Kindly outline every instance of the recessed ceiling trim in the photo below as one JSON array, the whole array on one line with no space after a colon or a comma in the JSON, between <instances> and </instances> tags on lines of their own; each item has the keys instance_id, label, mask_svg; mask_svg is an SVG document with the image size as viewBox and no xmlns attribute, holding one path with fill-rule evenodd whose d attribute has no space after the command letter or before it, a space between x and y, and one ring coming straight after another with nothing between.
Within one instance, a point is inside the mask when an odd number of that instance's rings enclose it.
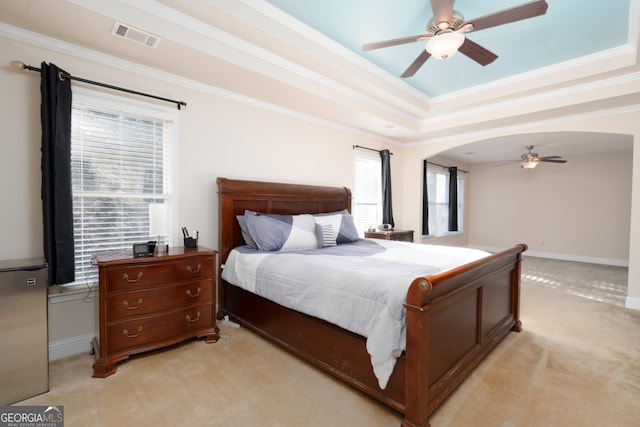
<instances>
[{"instance_id":1,"label":"recessed ceiling trim","mask_svg":"<svg viewBox=\"0 0 640 427\"><path fill-rule=\"evenodd\" d=\"M80 6L117 20L124 20L138 26L135 15L130 9L136 9L145 14L147 18L144 27L168 40L185 45L205 53L253 70L259 70L262 74L306 91L313 91L314 85L319 85L319 89L315 89L317 95L325 97L330 93L335 92L407 123L411 123L412 127L418 128L420 118L424 116L425 110L409 104L399 98L392 102L383 101L369 94L359 91L308 68L302 66L260 47L189 16L154 0L122 0L118 2L104 1L91 1L67 0ZM260 65L257 61L263 61L271 66ZM336 99L337 102L345 102L345 99ZM209 2L213 6L218 7L215 2ZM152 16L159 20L148 20ZM382 120L391 120L388 116Z\"/></svg>"},{"instance_id":2,"label":"recessed ceiling trim","mask_svg":"<svg viewBox=\"0 0 640 427\"><path fill-rule=\"evenodd\" d=\"M238 0L249 7L275 21L285 26L299 35L311 41L321 48L326 49L337 55L375 75L394 87L421 102L429 103L430 97L394 75L386 71L348 49L327 36L281 10L269 2L261 0ZM206 0L211 4L218 4L220 1L212 0Z\"/></svg>"},{"instance_id":3,"label":"recessed ceiling trim","mask_svg":"<svg viewBox=\"0 0 640 427\"><path fill-rule=\"evenodd\" d=\"M480 117L483 122L492 118L502 118L512 115L518 115L523 114L522 107L526 108L526 113L547 110L549 105L560 106L574 105L578 99L580 103L618 96L630 93L628 86L637 86L640 82L640 71L587 83L510 100L488 104L478 107L471 107L449 113L431 115L423 120L421 131L426 132L449 127L453 124L459 125L476 120Z\"/></svg>"},{"instance_id":4,"label":"recessed ceiling trim","mask_svg":"<svg viewBox=\"0 0 640 427\"><path fill-rule=\"evenodd\" d=\"M546 127L562 125L582 121L591 121L607 117L613 117L628 114L636 114L640 112L640 104L599 110L586 113L582 113L534 121L529 121L522 123L469 132L452 133L446 136L438 137L407 143L403 147L415 147L440 144L462 142L462 145L471 142L508 135L513 135L525 133L536 133L538 129Z\"/></svg>"},{"instance_id":5,"label":"recessed ceiling trim","mask_svg":"<svg viewBox=\"0 0 640 427\"><path fill-rule=\"evenodd\" d=\"M462 99L475 97L486 100L490 97L501 97L507 95L511 95L524 90L530 90L554 84L564 83L580 78L587 77L635 65L636 59L636 50L629 45L625 45L570 60L498 80L448 94L431 98L431 105L435 111L440 105Z\"/></svg>"},{"instance_id":6,"label":"recessed ceiling trim","mask_svg":"<svg viewBox=\"0 0 640 427\"><path fill-rule=\"evenodd\" d=\"M493 72L477 72L459 59L455 66L449 67L433 65L425 74L409 80L412 84L433 96L490 81L495 78L549 64L555 61L590 53L605 47L611 47L625 43L626 20L629 22L629 34L633 25L637 26L638 15L631 15L624 10L628 7L633 14L637 0L618 0L609 8L604 6L605 1L599 0L586 4L577 11L562 2L550 4L547 16L511 25L502 30L491 29L473 36L475 42L487 42L487 47L499 54L501 59ZM306 23L343 42L359 55L378 63L385 69L395 70L397 76L401 70L399 63L406 67L419 51L417 47L413 55L409 53L410 49L396 48L379 54L365 53L359 48L363 41L381 40L424 32L423 22L434 13L426 0L410 0L401 8L391 8L385 0L353 0L344 5L334 0L325 6L318 2L293 2L289 0L268 0ZM470 0L457 0L455 7L473 18L505 9L502 1L496 0L481 2ZM618 23L602 31L594 30L601 27L603 6L610 20ZM533 57L527 58L526 51L530 48ZM264 0L239 0L258 3ZM578 24L566 26L573 19ZM450 77L448 68L455 68ZM448 8L453 4L452 0L446 3ZM467 72L461 72L463 64ZM592 42L591 37L599 39ZM369 36L370 32L378 36Z\"/></svg>"},{"instance_id":7,"label":"recessed ceiling trim","mask_svg":"<svg viewBox=\"0 0 640 427\"><path fill-rule=\"evenodd\" d=\"M221 98L288 117L305 121L370 139L392 146L402 146L397 140L385 137L377 133L367 131L294 110L204 83L135 63L47 36L0 22L0 37L24 43L53 52L123 71L192 90Z\"/></svg>"}]
</instances>

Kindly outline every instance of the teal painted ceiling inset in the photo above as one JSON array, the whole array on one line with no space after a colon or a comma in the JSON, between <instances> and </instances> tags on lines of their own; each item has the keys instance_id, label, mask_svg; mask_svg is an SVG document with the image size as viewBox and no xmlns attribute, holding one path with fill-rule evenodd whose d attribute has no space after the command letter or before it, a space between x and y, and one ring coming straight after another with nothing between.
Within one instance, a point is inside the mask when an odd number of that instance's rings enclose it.
<instances>
[{"instance_id":1,"label":"teal painted ceiling inset","mask_svg":"<svg viewBox=\"0 0 640 427\"><path fill-rule=\"evenodd\" d=\"M413 77L405 79L407 83L430 96L437 96L473 87L621 46L627 44L630 0L547 0L549 7L545 15L468 34L468 38L498 55L498 59L485 67L459 53L444 61L430 58ZM430 0L406 0L399 2L384 0L326 0L320 1L268 0L275 6L310 27L316 30L395 76L400 76L424 48L424 41L363 52L361 46L366 43L424 34L427 23L432 17ZM455 0L454 9L462 13L467 21L526 3L528 0Z\"/></svg>"}]
</instances>

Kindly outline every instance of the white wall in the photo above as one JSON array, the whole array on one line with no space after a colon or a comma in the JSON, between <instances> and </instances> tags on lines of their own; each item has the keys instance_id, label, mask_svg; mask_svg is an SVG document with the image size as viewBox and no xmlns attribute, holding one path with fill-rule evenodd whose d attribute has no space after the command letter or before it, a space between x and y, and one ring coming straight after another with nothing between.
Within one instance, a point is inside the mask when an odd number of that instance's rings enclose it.
<instances>
[{"instance_id":1,"label":"white wall","mask_svg":"<svg viewBox=\"0 0 640 427\"><path fill-rule=\"evenodd\" d=\"M0 175L2 207L0 211L0 259L39 257L43 255L41 202L40 143L41 130L38 122L40 114L40 98L39 75L27 77L23 76L19 77L9 65L9 61L20 57L21 53L14 43L5 43L0 38L0 91L4 100L0 104L0 128L2 132L0 139Z\"/></svg>"},{"instance_id":2,"label":"white wall","mask_svg":"<svg viewBox=\"0 0 640 427\"><path fill-rule=\"evenodd\" d=\"M72 56L49 52L34 46L0 38L0 88L4 101L0 107L0 128L4 131L0 143L0 175L3 205L0 221L0 260L43 256L40 193L40 78L39 73L13 70L8 64L16 58L30 65L39 66L42 61L54 63L73 75L185 101L188 105L179 112L179 149L178 184L179 224L200 231L200 244L214 249L218 247L218 214L216 177L224 177L353 187L355 159L353 144L379 149L391 148L394 153L392 163L395 210L402 205L402 150L366 136L328 127L253 106L250 102L212 88L164 75L159 78L121 71L106 64L92 62ZM96 331L96 302L80 294L79 299L56 298L54 303L49 305L50 341L52 349L66 346L75 349L89 348L90 338ZM66 355L63 348L51 352L60 357Z\"/></svg>"},{"instance_id":3,"label":"white wall","mask_svg":"<svg viewBox=\"0 0 640 427\"><path fill-rule=\"evenodd\" d=\"M470 210L473 214L471 219L469 245L478 247L503 248L518 242L528 243L530 255L621 265L628 265L631 201L632 151L619 151L569 157L566 164L541 164L534 170L521 169L517 163L496 167L491 164L472 165L471 170L472 177Z\"/></svg>"}]
</instances>

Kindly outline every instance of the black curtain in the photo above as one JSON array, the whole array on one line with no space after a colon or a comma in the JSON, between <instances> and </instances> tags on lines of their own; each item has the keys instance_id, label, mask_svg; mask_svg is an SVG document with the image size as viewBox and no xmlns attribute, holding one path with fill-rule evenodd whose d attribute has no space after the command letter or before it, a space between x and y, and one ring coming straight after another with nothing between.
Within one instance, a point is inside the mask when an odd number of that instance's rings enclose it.
<instances>
[{"instance_id":1,"label":"black curtain","mask_svg":"<svg viewBox=\"0 0 640 427\"><path fill-rule=\"evenodd\" d=\"M423 160L423 180L422 184L423 188L423 194L422 227L422 235L429 235L429 219L428 196L428 188L427 167L428 163L427 160Z\"/></svg>"},{"instance_id":2,"label":"black curtain","mask_svg":"<svg viewBox=\"0 0 640 427\"><path fill-rule=\"evenodd\" d=\"M380 151L382 170L382 183L383 205L383 224L389 224L393 227L395 226L393 217L392 206L391 170L390 169L390 158L391 154L389 150L385 149Z\"/></svg>"},{"instance_id":3,"label":"black curtain","mask_svg":"<svg viewBox=\"0 0 640 427\"><path fill-rule=\"evenodd\" d=\"M457 167L449 167L449 198L448 202L449 206L449 213L448 217L449 221L448 228L449 231L458 231L458 205L457 182Z\"/></svg>"},{"instance_id":4,"label":"black curtain","mask_svg":"<svg viewBox=\"0 0 640 427\"><path fill-rule=\"evenodd\" d=\"M49 267L48 283L51 285L67 283L75 280L73 214L71 167L71 114L72 98L70 80L60 76L67 73L52 64L48 65L44 61L41 65L41 90L42 156L41 160L42 180L41 192L43 211L44 255Z\"/></svg>"}]
</instances>

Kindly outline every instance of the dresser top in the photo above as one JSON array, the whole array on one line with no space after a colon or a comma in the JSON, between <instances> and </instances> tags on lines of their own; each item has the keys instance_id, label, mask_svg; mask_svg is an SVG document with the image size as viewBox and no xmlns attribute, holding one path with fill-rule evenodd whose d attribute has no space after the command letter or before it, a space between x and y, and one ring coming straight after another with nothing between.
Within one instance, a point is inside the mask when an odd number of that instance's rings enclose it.
<instances>
[{"instance_id":1,"label":"dresser top","mask_svg":"<svg viewBox=\"0 0 640 427\"><path fill-rule=\"evenodd\" d=\"M168 251L160 252L154 252L152 255L144 257L134 257L132 249L120 251L108 251L96 253L93 257L94 262L98 265L105 264L112 262L125 263L129 261L133 263L143 261L147 261L155 259L164 259L162 260L177 259L197 255L213 255L217 251L201 246L194 248L186 248L181 246L179 247L169 247Z\"/></svg>"}]
</instances>

